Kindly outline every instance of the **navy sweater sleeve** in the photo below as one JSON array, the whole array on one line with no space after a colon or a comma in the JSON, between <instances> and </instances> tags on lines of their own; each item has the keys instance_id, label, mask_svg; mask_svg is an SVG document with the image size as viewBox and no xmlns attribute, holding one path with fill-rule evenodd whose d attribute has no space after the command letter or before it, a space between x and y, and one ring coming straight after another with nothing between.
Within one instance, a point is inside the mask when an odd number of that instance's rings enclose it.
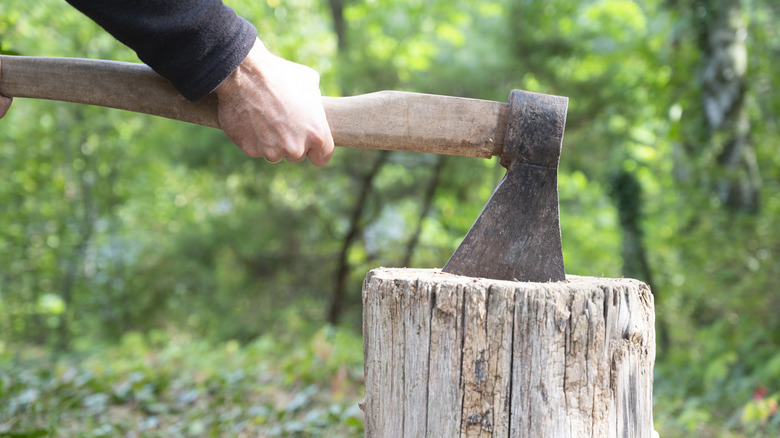
<instances>
[{"instance_id":1,"label":"navy sweater sleeve","mask_svg":"<svg viewBox=\"0 0 780 438\"><path fill-rule=\"evenodd\" d=\"M135 51L140 59L162 76L166 78L189 100L198 100L214 90L240 63L246 56L254 43L257 33L256 28L219 0L66 0L72 5L97 23L117 39Z\"/></svg>"}]
</instances>

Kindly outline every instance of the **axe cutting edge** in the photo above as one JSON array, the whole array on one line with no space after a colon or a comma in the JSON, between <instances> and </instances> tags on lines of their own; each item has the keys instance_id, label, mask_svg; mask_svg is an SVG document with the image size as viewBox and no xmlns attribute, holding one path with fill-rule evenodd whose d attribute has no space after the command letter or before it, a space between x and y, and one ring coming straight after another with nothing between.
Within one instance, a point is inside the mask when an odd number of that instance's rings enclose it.
<instances>
[{"instance_id":1,"label":"axe cutting edge","mask_svg":"<svg viewBox=\"0 0 780 438\"><path fill-rule=\"evenodd\" d=\"M443 269L447 273L504 280L543 282L565 280L560 234L557 177L568 98L514 90L506 103L456 97L394 91L386 91L350 97L323 97L323 104L335 143L344 147L421 152L487 158L498 155L507 172L469 232ZM143 64L87 59L31 57L0 55L0 94L11 97L46 99L107 107L149 114L219 128L216 96L212 94L196 102L187 101L170 83Z\"/></svg>"}]
</instances>

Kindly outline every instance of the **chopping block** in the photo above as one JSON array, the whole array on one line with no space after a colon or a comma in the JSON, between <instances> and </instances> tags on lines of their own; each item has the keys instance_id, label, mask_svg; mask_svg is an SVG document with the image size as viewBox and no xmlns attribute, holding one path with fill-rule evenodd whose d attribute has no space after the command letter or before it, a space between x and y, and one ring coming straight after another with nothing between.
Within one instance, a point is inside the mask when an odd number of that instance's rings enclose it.
<instances>
[{"instance_id":1,"label":"chopping block","mask_svg":"<svg viewBox=\"0 0 780 438\"><path fill-rule=\"evenodd\" d=\"M654 437L652 389L655 346L653 295L648 286L638 280L567 276L566 281L542 283L503 281L446 274L438 270L380 268L368 272L362 291L366 395L361 404L366 416L365 437Z\"/></svg>"},{"instance_id":2,"label":"chopping block","mask_svg":"<svg viewBox=\"0 0 780 438\"><path fill-rule=\"evenodd\" d=\"M487 158L497 156L508 171L459 247L441 270L371 270L363 289L366 390L366 437L528 436L533 437L652 437L652 371L655 354L653 297L648 286L638 281L567 276L564 270L559 219L557 174L569 99L513 89L508 103L390 91L350 97L323 98L323 104L337 146L447 154ZM0 94L11 97L41 98L126 109L219 128L216 95L188 103L172 86L145 66L111 61L0 56L3 66L0 78Z\"/></svg>"}]
</instances>

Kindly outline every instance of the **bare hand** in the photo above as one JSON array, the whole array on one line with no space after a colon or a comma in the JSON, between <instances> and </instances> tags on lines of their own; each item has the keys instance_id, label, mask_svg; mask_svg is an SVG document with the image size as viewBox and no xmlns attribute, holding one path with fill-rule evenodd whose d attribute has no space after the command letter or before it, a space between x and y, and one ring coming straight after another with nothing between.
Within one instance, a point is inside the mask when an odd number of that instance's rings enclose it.
<instances>
[{"instance_id":1,"label":"bare hand","mask_svg":"<svg viewBox=\"0 0 780 438\"><path fill-rule=\"evenodd\" d=\"M11 105L13 99L9 97L7 97L0 95L0 120L4 117L8 110ZM2 61L0 59L0 78L2 74L2 64L1 66Z\"/></svg>"},{"instance_id":2,"label":"bare hand","mask_svg":"<svg viewBox=\"0 0 780 438\"><path fill-rule=\"evenodd\" d=\"M230 76L215 90L219 101L218 114L221 127L231 140L251 157L263 157L272 163L285 159L291 162L302 162L307 156L315 166L325 166L332 156L334 144L321 99L318 73L308 67L285 60L270 53L258 38L248 55Z\"/></svg>"}]
</instances>

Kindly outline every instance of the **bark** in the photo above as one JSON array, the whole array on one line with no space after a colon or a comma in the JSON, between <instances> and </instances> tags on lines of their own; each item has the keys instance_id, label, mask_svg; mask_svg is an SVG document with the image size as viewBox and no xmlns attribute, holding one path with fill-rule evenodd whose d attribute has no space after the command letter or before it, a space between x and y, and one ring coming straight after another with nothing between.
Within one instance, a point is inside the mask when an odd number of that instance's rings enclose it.
<instances>
[{"instance_id":1,"label":"bark","mask_svg":"<svg viewBox=\"0 0 780 438\"><path fill-rule=\"evenodd\" d=\"M423 198L421 206L420 217L416 227L407 245L401 266L407 267L411 265L412 258L419 241L423 226L424 219L426 218L432 206L435 193L439 185L441 173L445 163L445 157L439 155L428 185Z\"/></svg>"},{"instance_id":2,"label":"bark","mask_svg":"<svg viewBox=\"0 0 780 438\"><path fill-rule=\"evenodd\" d=\"M364 228L364 224L361 220L368 197L372 189L373 181L388 158L389 151L379 151L372 167L362 177L358 183L359 191L354 207L350 215L349 228L343 239L337 262L338 266L334 281L334 289L331 298L327 317L330 324L336 325L340 320L346 293L347 282L351 268L348 261L349 249L361 234Z\"/></svg>"},{"instance_id":3,"label":"bark","mask_svg":"<svg viewBox=\"0 0 780 438\"><path fill-rule=\"evenodd\" d=\"M568 276L567 282L551 283L508 282L449 275L435 270L379 269L369 272L363 287L364 318L363 322L366 389L365 408L366 437L653 437L652 388L655 345L653 297L647 285L635 280Z\"/></svg>"},{"instance_id":4,"label":"bark","mask_svg":"<svg viewBox=\"0 0 780 438\"><path fill-rule=\"evenodd\" d=\"M611 179L611 193L616 203L622 234L622 252L623 266L622 275L629 278L637 278L647 283L653 294L656 303L660 301L659 291L654 281L647 251L644 241L644 234L642 226L642 220L643 192L640 182L634 174L622 170ZM666 325L659 321L658 328L661 351L665 351L669 347L670 341Z\"/></svg>"},{"instance_id":5,"label":"bark","mask_svg":"<svg viewBox=\"0 0 780 438\"><path fill-rule=\"evenodd\" d=\"M329 5L333 22L334 31L337 37L337 46L339 52L343 52L346 47L346 23L343 14L344 0L328 0Z\"/></svg>"},{"instance_id":6,"label":"bark","mask_svg":"<svg viewBox=\"0 0 780 438\"><path fill-rule=\"evenodd\" d=\"M754 212L759 209L760 179L755 151L750 141L750 124L745 101L747 86L747 31L740 0L699 0L694 2L694 16L698 18L699 32L699 45L703 55L701 68L702 102L710 146L715 152L722 172L716 183L716 191L722 202L735 210Z\"/></svg>"}]
</instances>

